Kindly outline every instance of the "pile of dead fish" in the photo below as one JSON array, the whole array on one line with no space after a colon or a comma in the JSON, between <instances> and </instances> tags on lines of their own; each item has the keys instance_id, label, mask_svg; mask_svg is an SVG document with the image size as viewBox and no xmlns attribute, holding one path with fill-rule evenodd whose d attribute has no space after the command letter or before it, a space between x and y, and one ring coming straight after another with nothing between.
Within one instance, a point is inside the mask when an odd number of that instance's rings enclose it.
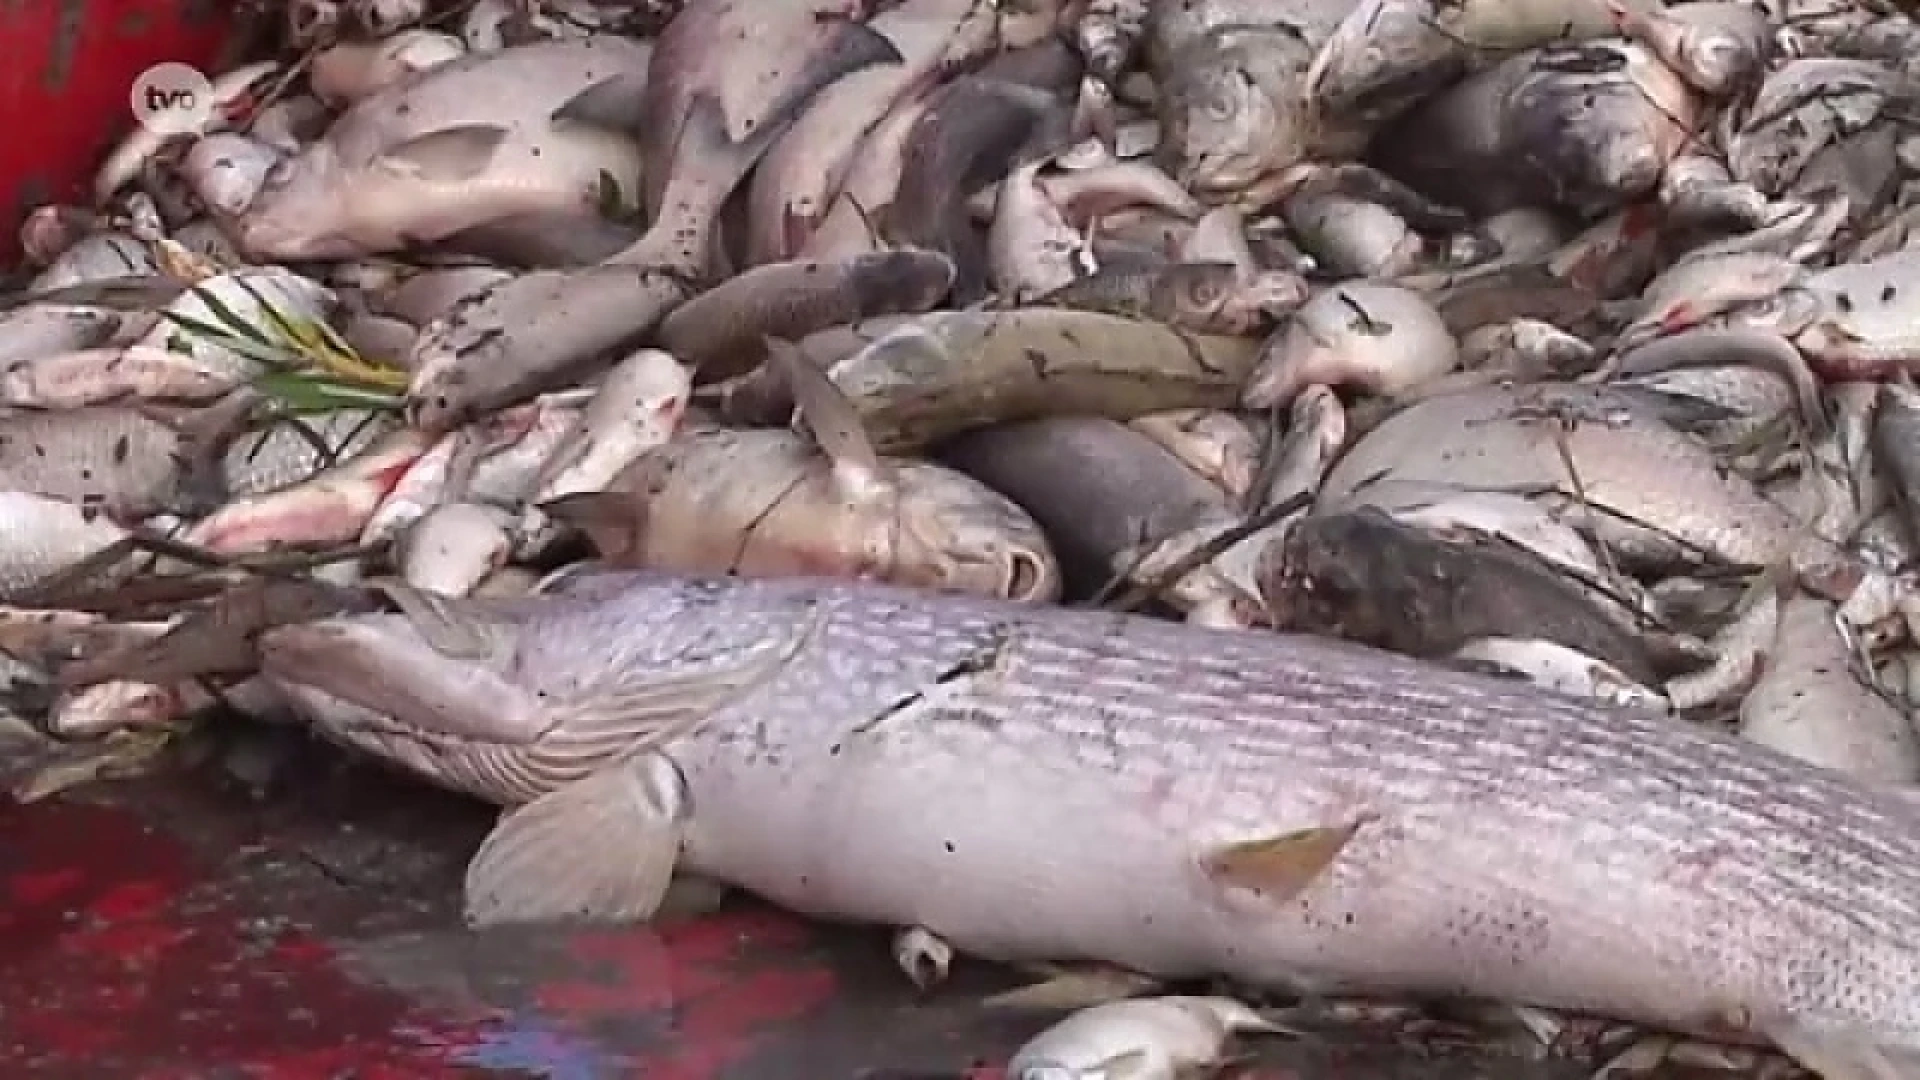
<instances>
[{"instance_id":1,"label":"pile of dead fish","mask_svg":"<svg viewBox=\"0 0 1920 1080\"><path fill-rule=\"evenodd\" d=\"M258 664L261 632L333 614L398 610L451 658L489 647L463 604L517 602L595 566L707 575L860 579L1035 603L1138 610L1246 632L1312 631L1739 735L1866 783L1920 783L1920 396L1906 381L1920 361L1920 23L1865 0L1083 0L697 0L668 4L297 0L287 8L287 55L224 73L206 130L191 138L131 135L99 172L94 206L44 206L22 228L35 277L0 310L1 641L34 725L65 740L166 731L217 701L268 718L301 711ZM1185 1022L1218 1029L1227 1014L1189 1003Z\"/></svg>"}]
</instances>

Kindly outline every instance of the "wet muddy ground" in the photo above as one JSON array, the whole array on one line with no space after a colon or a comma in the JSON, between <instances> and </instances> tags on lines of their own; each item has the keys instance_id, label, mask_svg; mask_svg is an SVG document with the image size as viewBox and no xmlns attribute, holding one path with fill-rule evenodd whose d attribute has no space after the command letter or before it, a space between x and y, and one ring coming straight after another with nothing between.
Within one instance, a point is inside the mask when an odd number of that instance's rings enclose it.
<instances>
[{"instance_id":1,"label":"wet muddy ground","mask_svg":"<svg viewBox=\"0 0 1920 1080\"><path fill-rule=\"evenodd\" d=\"M748 902L655 929L471 933L459 929L454 904L462 863L488 824L486 810L298 741L267 789L237 779L261 773L212 760L20 805L0 801L0 1076L159 1080L373 1080L449 1077L645 1078L649 1080L830 1080L1000 1076L993 1065L1046 1019L979 1009L980 993L1010 984L1005 974L972 965L939 994L919 997L891 966L884 934L819 928ZM1520 1058L1341 1040L1337 1042L1266 1041L1239 1074L1243 1079L1536 1080L1585 1074ZM0 742L0 765L17 772L26 755Z\"/></svg>"}]
</instances>

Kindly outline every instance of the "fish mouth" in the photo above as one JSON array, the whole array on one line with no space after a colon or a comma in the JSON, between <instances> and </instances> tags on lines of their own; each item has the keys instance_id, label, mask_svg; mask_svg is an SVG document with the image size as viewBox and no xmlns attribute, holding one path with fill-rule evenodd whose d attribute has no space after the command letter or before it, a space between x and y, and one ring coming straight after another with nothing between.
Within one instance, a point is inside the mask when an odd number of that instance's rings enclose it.
<instances>
[{"instance_id":1,"label":"fish mouth","mask_svg":"<svg viewBox=\"0 0 1920 1080\"><path fill-rule=\"evenodd\" d=\"M309 688L390 719L394 727L424 739L523 746L542 735L540 711L526 707L528 694L495 674L484 662L443 654L413 627L409 617L389 614L322 620L279 627L263 635L260 642L261 672L280 683Z\"/></svg>"},{"instance_id":2,"label":"fish mouth","mask_svg":"<svg viewBox=\"0 0 1920 1080\"><path fill-rule=\"evenodd\" d=\"M1012 600L1024 602L1038 602L1050 599L1058 590L1058 576L1049 560L1033 552L1016 549L1006 553L1002 582L1002 595Z\"/></svg>"}]
</instances>

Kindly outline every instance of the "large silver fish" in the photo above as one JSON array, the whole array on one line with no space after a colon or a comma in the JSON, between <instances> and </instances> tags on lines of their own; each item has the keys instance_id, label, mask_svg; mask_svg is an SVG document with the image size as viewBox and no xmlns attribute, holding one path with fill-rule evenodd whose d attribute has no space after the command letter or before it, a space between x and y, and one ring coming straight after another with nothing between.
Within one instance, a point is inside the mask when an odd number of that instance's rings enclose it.
<instances>
[{"instance_id":1,"label":"large silver fish","mask_svg":"<svg viewBox=\"0 0 1920 1080\"><path fill-rule=\"evenodd\" d=\"M651 913L675 864L816 916L922 928L966 952L1010 961L1090 957L1159 977L1210 975L1319 993L1463 994L1620 1017L1718 1037L1772 1042L1832 1078L1915 1076L1920 1045L1920 805L1898 788L1867 786L1745 742L1648 713L1615 710L1321 638L1194 629L1152 619L817 580L698 580L646 574L574 576L548 596L460 608L481 649L463 659L436 652L402 615L365 616L280 628L263 638L264 669L346 742L511 807L468 871L469 913L485 919Z\"/></svg>"}]
</instances>

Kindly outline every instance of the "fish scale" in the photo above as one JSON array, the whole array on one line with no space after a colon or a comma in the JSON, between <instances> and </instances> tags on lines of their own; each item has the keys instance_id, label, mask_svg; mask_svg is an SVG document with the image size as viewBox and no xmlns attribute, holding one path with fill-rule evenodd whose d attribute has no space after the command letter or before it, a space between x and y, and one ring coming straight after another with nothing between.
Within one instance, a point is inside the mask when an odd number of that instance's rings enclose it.
<instances>
[{"instance_id":1,"label":"fish scale","mask_svg":"<svg viewBox=\"0 0 1920 1080\"><path fill-rule=\"evenodd\" d=\"M640 572L613 583L595 577L491 626L512 641L488 665L524 697L575 709L566 773L547 776L549 791L579 774L588 741L611 755L618 719L593 713L594 694L715 668L729 652L779 643L791 654L664 748L683 771L693 808L681 864L816 917L926 928L965 952L1008 960L1092 958L1167 977L1218 975L1315 993L1464 994L1609 1015L1726 1038L1813 1034L1911 1053L1920 1033L1920 812L1909 799L1667 717L1614 709L1340 642L1292 635L1212 631L1138 617L1022 605L853 583L795 580L696 581ZM1359 830L1325 873L1284 904L1212 882L1201 860L1221 845L1358 822ZM346 695L371 680L291 627L268 638L265 666L278 678ZM365 643L396 671L431 649L391 615ZM520 751L522 778L544 776L538 747ZM429 722L389 703L396 731ZM531 793L479 792L509 804ZM459 680L474 668L438 659Z\"/></svg>"}]
</instances>

